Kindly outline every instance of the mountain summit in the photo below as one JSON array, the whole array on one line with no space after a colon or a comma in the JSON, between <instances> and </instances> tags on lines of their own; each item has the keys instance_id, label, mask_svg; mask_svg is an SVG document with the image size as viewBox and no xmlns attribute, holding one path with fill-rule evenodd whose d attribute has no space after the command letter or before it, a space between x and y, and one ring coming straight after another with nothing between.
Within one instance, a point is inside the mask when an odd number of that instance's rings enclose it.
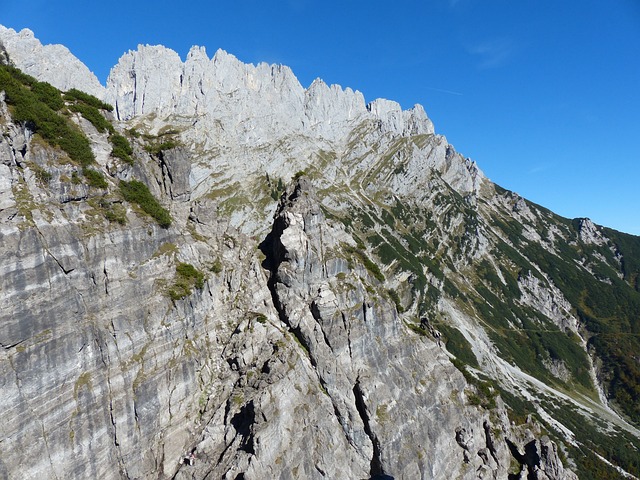
<instances>
[{"instance_id":1,"label":"mountain summit","mask_svg":"<svg viewBox=\"0 0 640 480\"><path fill-rule=\"evenodd\" d=\"M0 411L0 478L337 479L509 479L639 478L640 364L640 239L579 219L567 220L489 181L473 161L459 154L433 127L421 105L404 112L396 102L380 99L367 104L361 93L316 80L305 90L288 67L276 65L246 65L221 49L210 59L202 47L193 47L184 61L164 46L141 46L121 57L104 86L63 46L42 46L30 31L17 32L0 26L0 346Z\"/></svg>"}]
</instances>

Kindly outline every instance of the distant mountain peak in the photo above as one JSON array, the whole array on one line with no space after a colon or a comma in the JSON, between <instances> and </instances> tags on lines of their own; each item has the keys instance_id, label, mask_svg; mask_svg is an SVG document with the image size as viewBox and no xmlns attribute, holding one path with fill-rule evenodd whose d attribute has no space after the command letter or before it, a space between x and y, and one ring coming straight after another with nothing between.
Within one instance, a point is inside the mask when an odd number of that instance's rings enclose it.
<instances>
[{"instance_id":1,"label":"distant mountain peak","mask_svg":"<svg viewBox=\"0 0 640 480\"><path fill-rule=\"evenodd\" d=\"M74 88L85 91L114 105L118 119L129 120L140 115L153 114L162 117L173 115L190 116L203 114L216 121L228 114L251 130L265 131L272 135L313 132L333 141L345 134L344 123L367 117L378 120L383 131L401 134L433 133L433 126L422 106L403 112L399 103L379 98L366 105L364 98L360 92L334 85L329 86L318 77L305 91L289 67L282 65L246 64L224 50L218 49L210 60L204 47L192 46L184 62L175 51L162 45L141 45L123 55L111 70L104 88L92 72L65 47L58 45L42 45L28 29L18 32L0 26L0 41L5 47L12 62L20 69L63 90Z\"/></svg>"},{"instance_id":2,"label":"distant mountain peak","mask_svg":"<svg viewBox=\"0 0 640 480\"><path fill-rule=\"evenodd\" d=\"M10 59L16 66L26 73L47 82L64 91L74 88L87 92L99 98L105 97L105 90L94 74L63 45L56 44L43 46L31 30L26 28L18 32L0 25L0 42L4 47Z\"/></svg>"}]
</instances>

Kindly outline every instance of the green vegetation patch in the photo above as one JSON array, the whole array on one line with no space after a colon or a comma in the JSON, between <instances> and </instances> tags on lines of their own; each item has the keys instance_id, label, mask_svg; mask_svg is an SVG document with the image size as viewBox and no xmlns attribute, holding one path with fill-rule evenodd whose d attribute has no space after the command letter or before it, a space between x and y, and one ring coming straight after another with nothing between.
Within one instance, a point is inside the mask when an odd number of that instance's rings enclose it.
<instances>
[{"instance_id":1,"label":"green vegetation patch","mask_svg":"<svg viewBox=\"0 0 640 480\"><path fill-rule=\"evenodd\" d=\"M542 400L542 407L552 416L573 432L577 441L577 446L566 444L563 432L556 432L553 425L548 425L536 414L537 408L531 402L520 395L515 395L496 383L494 386L498 391L507 408L509 419L519 425L525 424L529 415L536 417L536 421L542 423L545 427L547 432L556 443L564 443L570 457L575 461L576 465L574 471L579 478L592 479L620 479L624 477L614 468L602 461L596 454L621 467L626 471L636 476L640 476L640 440L625 432L606 430L596 424L595 419L586 417L578 411L574 405L556 398L548 397ZM563 460L564 466L568 464Z\"/></svg>"},{"instance_id":2,"label":"green vegetation patch","mask_svg":"<svg viewBox=\"0 0 640 480\"><path fill-rule=\"evenodd\" d=\"M637 359L637 353L640 349L640 286L637 281L640 276L640 238L604 228L603 233L610 238L612 244L597 245L581 243L578 233L581 219L569 220L528 202L537 211L545 230L554 225L562 234L557 236L553 246L556 252L551 252L536 242L529 242L522 234L522 226L514 219L492 218L493 225L503 231L517 250L501 243L498 248L515 266L540 278L534 265L538 266L562 292L575 309L581 323L588 331L588 348L596 353L602 363L602 376L608 396L635 424L640 424L640 363ZM529 332L513 333L510 339L494 331L491 339L498 340L500 349L522 357L517 363L522 367L532 360L532 350L548 352L549 357L562 359L577 380L585 386L588 382L586 372L588 364L582 349L561 332L546 331L538 326L538 333ZM498 195L511 195L510 192L497 188ZM494 282L484 274L487 285L494 286ZM583 263L588 265L593 274L580 267ZM621 255L621 262L618 268L616 253ZM508 289L501 288L506 298L509 294ZM493 308L499 306L490 299ZM519 311L516 316L522 319ZM530 354L523 355L528 349Z\"/></svg>"},{"instance_id":3,"label":"green vegetation patch","mask_svg":"<svg viewBox=\"0 0 640 480\"><path fill-rule=\"evenodd\" d=\"M397 291L393 289L390 289L386 291L389 295L389 296L394 303L396 307L397 312L402 314L405 310L402 304L401 300Z\"/></svg>"},{"instance_id":4,"label":"green vegetation patch","mask_svg":"<svg viewBox=\"0 0 640 480\"><path fill-rule=\"evenodd\" d=\"M550 384L562 385L562 381L551 374L544 366L543 360L558 360L563 361L574 381L593 392L593 385L589 375L589 362L585 352L579 343L579 339L571 333L564 332L536 311L519 305L509 298L502 301L486 288L477 288L484 299L477 300L475 305L481 317L487 324L487 331L491 339L504 357L514 362L524 371Z\"/></svg>"},{"instance_id":5,"label":"green vegetation patch","mask_svg":"<svg viewBox=\"0 0 640 480\"><path fill-rule=\"evenodd\" d=\"M277 181L272 180L267 174L266 178L270 196L273 200L278 201L285 190L285 185L280 177Z\"/></svg>"},{"instance_id":6,"label":"green vegetation patch","mask_svg":"<svg viewBox=\"0 0 640 480\"><path fill-rule=\"evenodd\" d=\"M94 96L74 88L72 88L64 94L63 98L67 101L78 101L95 108L109 111L113 111L113 106L104 102L100 100Z\"/></svg>"},{"instance_id":7,"label":"green vegetation patch","mask_svg":"<svg viewBox=\"0 0 640 480\"><path fill-rule=\"evenodd\" d=\"M133 153L133 149L130 143L127 138L121 135L116 133L112 133L109 138L109 140L112 145L112 150L111 155L122 160L126 163L133 164L133 160L131 156Z\"/></svg>"},{"instance_id":8,"label":"green vegetation patch","mask_svg":"<svg viewBox=\"0 0 640 480\"><path fill-rule=\"evenodd\" d=\"M125 225L127 222L126 210L122 204L110 201L104 197L99 200L98 206L107 220L112 223L116 223L120 225Z\"/></svg>"},{"instance_id":9,"label":"green vegetation patch","mask_svg":"<svg viewBox=\"0 0 640 480\"><path fill-rule=\"evenodd\" d=\"M384 282L385 278L377 264L374 263L366 254L363 250L352 247L348 245L344 246L346 252L358 258L368 271L380 282Z\"/></svg>"},{"instance_id":10,"label":"green vegetation patch","mask_svg":"<svg viewBox=\"0 0 640 480\"><path fill-rule=\"evenodd\" d=\"M169 288L168 293L170 298L175 301L191 295L193 287L200 290L204 287L205 277L204 273L195 268L194 266L188 263L179 263L176 267L176 278L174 284Z\"/></svg>"},{"instance_id":11,"label":"green vegetation patch","mask_svg":"<svg viewBox=\"0 0 640 480\"><path fill-rule=\"evenodd\" d=\"M540 265L576 308L579 318L592 335L588 342L588 346L594 349L603 363L604 378L608 381L608 395L635 423L640 423L640 364L637 360L637 353L640 349L640 293L626 282L613 274L608 277L611 283L602 282L576 266L582 255L577 248L567 244L560 244L560 256L552 254L538 245L532 244L526 249L526 255ZM639 260L633 256L633 244L629 251L628 262L632 265Z\"/></svg>"},{"instance_id":12,"label":"green vegetation patch","mask_svg":"<svg viewBox=\"0 0 640 480\"><path fill-rule=\"evenodd\" d=\"M52 178L52 174L46 170L42 167L34 163L31 167L37 180L42 184L48 184Z\"/></svg>"},{"instance_id":13,"label":"green vegetation patch","mask_svg":"<svg viewBox=\"0 0 640 480\"><path fill-rule=\"evenodd\" d=\"M192 280L196 288L201 289L204 287L204 282L205 278L203 273L196 269L193 265L186 263L179 263L176 267L176 273L183 278Z\"/></svg>"},{"instance_id":14,"label":"green vegetation patch","mask_svg":"<svg viewBox=\"0 0 640 480\"><path fill-rule=\"evenodd\" d=\"M46 104L50 108L55 111L61 110L64 106L64 102L60 91L48 83L44 82L36 82L32 84L31 90L35 95L38 100Z\"/></svg>"},{"instance_id":15,"label":"green vegetation patch","mask_svg":"<svg viewBox=\"0 0 640 480\"><path fill-rule=\"evenodd\" d=\"M209 270L215 274L221 273L223 269L223 265L222 263L219 259L215 259L209 266Z\"/></svg>"},{"instance_id":16,"label":"green vegetation patch","mask_svg":"<svg viewBox=\"0 0 640 480\"><path fill-rule=\"evenodd\" d=\"M621 269L625 279L636 291L640 292L640 236L631 235L611 229L605 227L604 232L613 242L617 251L622 255L621 262ZM606 247L604 251L609 251Z\"/></svg>"},{"instance_id":17,"label":"green vegetation patch","mask_svg":"<svg viewBox=\"0 0 640 480\"><path fill-rule=\"evenodd\" d=\"M593 385L589 375L589 361L579 339L571 333L562 331L546 317L535 309L522 305L517 300L522 296L518 284L518 275L538 275L531 259L531 251L523 238L513 237L512 242L522 245L519 251L500 241L498 249L491 252L493 257L497 259L498 268L485 259L475 265L475 290L478 295L472 300L479 317L486 323L488 334L505 358L514 362L526 372L546 382L567 388L563 381L553 376L549 370L544 366L546 361L561 361L570 373L573 381L593 392Z\"/></svg>"},{"instance_id":18,"label":"green vegetation patch","mask_svg":"<svg viewBox=\"0 0 640 480\"><path fill-rule=\"evenodd\" d=\"M475 368L479 368L479 363L472 349L471 345L457 328L441 323L436 323L435 326L444 336L443 340L448 351L456 357L463 364L471 366Z\"/></svg>"},{"instance_id":19,"label":"green vegetation patch","mask_svg":"<svg viewBox=\"0 0 640 480\"><path fill-rule=\"evenodd\" d=\"M166 125L160 129L157 135L145 134L139 134L135 129L131 129L127 132L133 137L142 137L147 143L144 148L148 153L155 155L160 155L163 151L172 149L180 145L178 141L174 137L180 133L179 129L174 128L169 125Z\"/></svg>"},{"instance_id":20,"label":"green vegetation patch","mask_svg":"<svg viewBox=\"0 0 640 480\"><path fill-rule=\"evenodd\" d=\"M405 321L405 325L411 330L419 335L424 336L430 336L429 332L421 325L416 323L410 322Z\"/></svg>"},{"instance_id":21,"label":"green vegetation patch","mask_svg":"<svg viewBox=\"0 0 640 480\"><path fill-rule=\"evenodd\" d=\"M69 110L78 113L87 120L101 133L108 132L112 133L115 132L114 128L110 122L103 116L97 108L83 103L77 103L69 105Z\"/></svg>"},{"instance_id":22,"label":"green vegetation patch","mask_svg":"<svg viewBox=\"0 0 640 480\"><path fill-rule=\"evenodd\" d=\"M633 475L640 478L640 440L623 431L614 432L601 429L591 420L587 419L577 411L575 406L557 399L543 401L542 405L552 416L574 432L579 443L577 447L569 445L569 452L577 465L577 473L580 478L615 479L622 478L619 472L599 459L594 452Z\"/></svg>"},{"instance_id":23,"label":"green vegetation patch","mask_svg":"<svg viewBox=\"0 0 640 480\"><path fill-rule=\"evenodd\" d=\"M152 154L157 155L163 151L172 149L180 145L175 141L169 140L164 142L148 145L144 147L146 151Z\"/></svg>"},{"instance_id":24,"label":"green vegetation patch","mask_svg":"<svg viewBox=\"0 0 640 480\"><path fill-rule=\"evenodd\" d=\"M108 188L108 184L104 177L102 173L90 168L83 168L83 174L86 179L89 186L97 188L104 189Z\"/></svg>"},{"instance_id":25,"label":"green vegetation patch","mask_svg":"<svg viewBox=\"0 0 640 480\"><path fill-rule=\"evenodd\" d=\"M100 110L114 110L111 106L88 94L72 89L64 95L64 99L70 102L69 109L74 112L80 113L82 117L89 121L100 133L109 132L109 140L112 146L112 150L111 155L122 160L126 163L133 164L133 160L131 157L133 150L127 138L117 133L111 122L104 117Z\"/></svg>"},{"instance_id":26,"label":"green vegetation patch","mask_svg":"<svg viewBox=\"0 0 640 480\"><path fill-rule=\"evenodd\" d=\"M136 180L129 181L120 181L120 190L125 200L137 205L146 213L153 217L161 227L168 228L171 224L172 220L168 211L160 205L156 198L151 193L145 184Z\"/></svg>"},{"instance_id":27,"label":"green vegetation patch","mask_svg":"<svg viewBox=\"0 0 640 480\"><path fill-rule=\"evenodd\" d=\"M40 82L10 66L2 65L0 69L0 89L6 92L7 103L11 106L13 119L18 122L24 122L50 144L61 148L76 162L85 167L91 164L95 161L88 139L69 120L59 113L65 106L65 101L69 103L68 110L78 113L87 120L101 133L109 132L109 139L113 146L112 155L132 164L130 156L133 152L128 140L115 132L113 125L102 115L101 110L113 111L113 107L90 95L73 88L63 95L56 88L45 82Z\"/></svg>"},{"instance_id":28,"label":"green vegetation patch","mask_svg":"<svg viewBox=\"0 0 640 480\"><path fill-rule=\"evenodd\" d=\"M6 101L10 107L13 121L26 123L33 132L38 134L51 145L60 148L66 152L72 160L83 166L87 166L95 162L95 158L91 150L89 141L83 133L66 118L57 112L59 105L58 97L60 92L54 93L54 87L44 85L14 68L6 65L0 65L0 90L5 91Z\"/></svg>"},{"instance_id":29,"label":"green vegetation patch","mask_svg":"<svg viewBox=\"0 0 640 480\"><path fill-rule=\"evenodd\" d=\"M498 387L496 383L490 380L486 380L478 378L471 373L469 371L464 363L459 358L450 358L452 363L463 375L468 383L474 387L474 392L467 392L467 397L471 405L479 406L485 409L493 409L497 407L496 400L499 393Z\"/></svg>"}]
</instances>

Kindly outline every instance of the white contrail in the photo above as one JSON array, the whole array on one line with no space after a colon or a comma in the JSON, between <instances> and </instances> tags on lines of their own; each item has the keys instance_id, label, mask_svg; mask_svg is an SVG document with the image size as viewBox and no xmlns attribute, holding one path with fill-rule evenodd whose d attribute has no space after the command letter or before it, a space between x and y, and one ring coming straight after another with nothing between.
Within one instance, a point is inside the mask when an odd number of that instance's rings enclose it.
<instances>
[{"instance_id":1,"label":"white contrail","mask_svg":"<svg viewBox=\"0 0 640 480\"><path fill-rule=\"evenodd\" d=\"M423 87L434 91L450 94L459 96L463 96L463 93L458 92L450 90L437 88L428 86Z\"/></svg>"}]
</instances>

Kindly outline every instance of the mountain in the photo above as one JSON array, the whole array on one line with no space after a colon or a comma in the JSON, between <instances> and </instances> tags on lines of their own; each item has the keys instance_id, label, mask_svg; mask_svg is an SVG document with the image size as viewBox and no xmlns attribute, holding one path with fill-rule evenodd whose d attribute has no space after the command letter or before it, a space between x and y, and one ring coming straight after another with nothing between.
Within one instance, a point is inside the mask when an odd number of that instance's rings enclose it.
<instances>
[{"instance_id":1,"label":"mountain","mask_svg":"<svg viewBox=\"0 0 640 480\"><path fill-rule=\"evenodd\" d=\"M595 225L589 219L565 219L489 181L475 163L460 154L434 128L421 105L407 111L387 99L367 103L359 92L316 81L305 90L286 66L245 64L220 49L210 60L203 48L193 47L185 61L164 46L141 46L121 57L104 86L64 46L42 46L31 32L0 28L0 290L2 310L0 316L0 477L5 478L356 479L503 478L551 479L640 477L640 416L640 238Z\"/></svg>"}]
</instances>

